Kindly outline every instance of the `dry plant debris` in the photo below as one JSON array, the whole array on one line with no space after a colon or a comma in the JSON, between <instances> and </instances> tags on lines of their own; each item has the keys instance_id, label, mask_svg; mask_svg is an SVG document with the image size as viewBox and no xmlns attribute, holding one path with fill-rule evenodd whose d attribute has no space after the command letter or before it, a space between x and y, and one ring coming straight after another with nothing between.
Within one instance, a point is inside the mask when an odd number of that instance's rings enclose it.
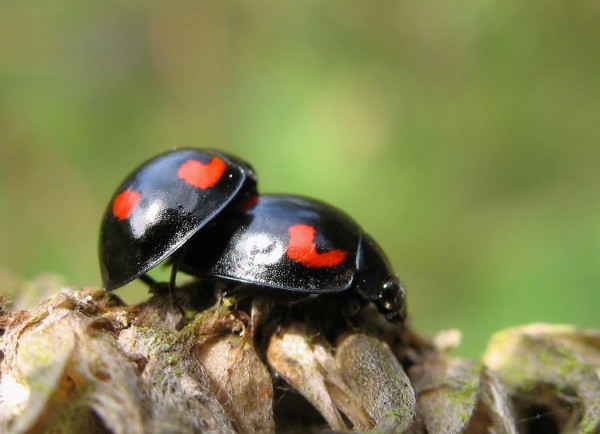
<instances>
[{"instance_id":1,"label":"dry plant debris","mask_svg":"<svg viewBox=\"0 0 600 434\"><path fill-rule=\"evenodd\" d=\"M242 300L215 298L202 308L192 302L199 290L183 287L179 295L186 310L185 318L173 307L169 296L157 294L141 305L125 306L118 298L102 290L63 290L31 310L9 310L6 298L0 313L1 340L0 385L0 432L5 433L261 433L290 432L473 433L600 433L600 332L564 326L536 325L503 331L493 337L482 362L459 360L449 354L456 332L447 334L432 342L413 333L408 325L394 326L386 322L376 310L367 306L351 319L336 311L336 304L312 298L305 302L276 304L264 293Z\"/></svg>"}]
</instances>

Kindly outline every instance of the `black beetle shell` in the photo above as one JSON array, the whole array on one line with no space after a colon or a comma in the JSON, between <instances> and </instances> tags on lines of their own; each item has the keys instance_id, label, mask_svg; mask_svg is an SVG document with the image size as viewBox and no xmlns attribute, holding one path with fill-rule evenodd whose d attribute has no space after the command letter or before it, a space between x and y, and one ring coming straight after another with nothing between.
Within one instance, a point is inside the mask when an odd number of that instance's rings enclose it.
<instances>
[{"instance_id":1,"label":"black beetle shell","mask_svg":"<svg viewBox=\"0 0 600 434\"><path fill-rule=\"evenodd\" d=\"M164 153L151 159L132 172L119 187L108 206L101 224L99 249L102 279L107 290L113 290L142 275L169 257L195 234L213 220L227 208L256 194L256 176L250 165L242 160L213 149L180 149ZM187 175L181 172L187 162Z\"/></svg>"},{"instance_id":2,"label":"black beetle shell","mask_svg":"<svg viewBox=\"0 0 600 434\"><path fill-rule=\"evenodd\" d=\"M308 293L335 293L355 289L365 300L375 300L381 297L381 285L392 273L387 259L375 242L346 214L336 208L319 201L298 196L282 195L261 195L254 206L238 217L238 221L230 221L230 228L200 235L191 240L186 256L182 262L181 269L191 274L202 276L218 276L263 287ZM303 230L314 229L312 239L309 233L293 242L292 226ZM200 245L213 245L212 249L194 247ZM297 249L290 254L290 247L293 243ZM337 256L331 252L339 252Z\"/></svg>"}]
</instances>

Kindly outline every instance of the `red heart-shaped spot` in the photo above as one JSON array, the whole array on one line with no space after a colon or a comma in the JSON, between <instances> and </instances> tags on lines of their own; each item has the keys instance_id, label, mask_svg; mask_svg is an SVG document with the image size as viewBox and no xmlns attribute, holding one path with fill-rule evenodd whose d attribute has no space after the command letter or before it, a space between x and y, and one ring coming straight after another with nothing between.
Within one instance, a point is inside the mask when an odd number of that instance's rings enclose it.
<instances>
[{"instance_id":1,"label":"red heart-shaped spot","mask_svg":"<svg viewBox=\"0 0 600 434\"><path fill-rule=\"evenodd\" d=\"M220 181L227 168L227 164L221 159L217 157L213 157L208 163L203 163L197 160L192 159L188 160L181 165L178 170L178 176L183 180L190 185L203 190L213 187Z\"/></svg>"},{"instance_id":2,"label":"red heart-shaped spot","mask_svg":"<svg viewBox=\"0 0 600 434\"><path fill-rule=\"evenodd\" d=\"M286 254L290 260L297 262L309 268L317 268L334 267L344 262L348 254L346 250L335 249L324 252L317 252L314 242L316 232L315 228L309 225L302 224L299 224L288 227L289 238L286 250Z\"/></svg>"},{"instance_id":3,"label":"red heart-shaped spot","mask_svg":"<svg viewBox=\"0 0 600 434\"><path fill-rule=\"evenodd\" d=\"M128 218L131 214L138 203L141 199L141 194L131 189L127 189L120 193L116 196L113 202L112 211L114 216L120 220L124 220Z\"/></svg>"}]
</instances>

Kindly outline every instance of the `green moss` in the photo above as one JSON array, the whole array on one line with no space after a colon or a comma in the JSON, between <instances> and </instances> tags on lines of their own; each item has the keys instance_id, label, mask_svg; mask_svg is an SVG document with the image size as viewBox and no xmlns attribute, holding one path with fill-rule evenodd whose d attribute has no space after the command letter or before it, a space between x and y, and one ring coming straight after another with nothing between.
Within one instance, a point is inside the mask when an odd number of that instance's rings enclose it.
<instances>
[{"instance_id":1,"label":"green moss","mask_svg":"<svg viewBox=\"0 0 600 434\"><path fill-rule=\"evenodd\" d=\"M40 394L44 396L44 397L48 397L55 393L56 389L55 384L45 381L37 377L29 377L26 382L26 383L30 388L34 395Z\"/></svg>"},{"instance_id":2,"label":"green moss","mask_svg":"<svg viewBox=\"0 0 600 434\"><path fill-rule=\"evenodd\" d=\"M40 352L35 355L36 363L38 365L45 365L47 364L52 360L50 355L49 354L44 352Z\"/></svg>"},{"instance_id":3,"label":"green moss","mask_svg":"<svg viewBox=\"0 0 600 434\"><path fill-rule=\"evenodd\" d=\"M310 347L312 347L314 339L315 338L311 335L307 335L305 338L305 340L306 344Z\"/></svg>"},{"instance_id":4,"label":"green moss","mask_svg":"<svg viewBox=\"0 0 600 434\"><path fill-rule=\"evenodd\" d=\"M553 363L555 359L555 357L548 348L547 350L542 351L540 355L539 356L539 361L544 365L547 367L552 366Z\"/></svg>"},{"instance_id":5,"label":"green moss","mask_svg":"<svg viewBox=\"0 0 600 434\"><path fill-rule=\"evenodd\" d=\"M45 312L41 312L36 315L31 317L29 320L29 324L36 324L42 321L47 315L47 313Z\"/></svg>"},{"instance_id":6,"label":"green moss","mask_svg":"<svg viewBox=\"0 0 600 434\"><path fill-rule=\"evenodd\" d=\"M479 375L480 367L479 365L475 371L470 375L472 375L471 379L467 380L468 379L463 380L455 381L449 394L448 393L449 398L458 403L462 403L466 400L474 400L474 397L478 390L479 386Z\"/></svg>"},{"instance_id":7,"label":"green moss","mask_svg":"<svg viewBox=\"0 0 600 434\"><path fill-rule=\"evenodd\" d=\"M577 374L577 371L582 369L583 367L588 365L581 362L575 357L572 355L567 356L569 357L564 357L559 361L558 370L557 374L562 378L569 377L574 374ZM581 374L582 372L578 373Z\"/></svg>"},{"instance_id":8,"label":"green moss","mask_svg":"<svg viewBox=\"0 0 600 434\"><path fill-rule=\"evenodd\" d=\"M462 423L466 424L470 418L471 417L471 413L461 413L460 412L459 417Z\"/></svg>"},{"instance_id":9,"label":"green moss","mask_svg":"<svg viewBox=\"0 0 600 434\"><path fill-rule=\"evenodd\" d=\"M592 434L596 433L597 434L597 430L598 424L597 420L595 421L591 421L585 424L580 426L581 432L583 434Z\"/></svg>"}]
</instances>

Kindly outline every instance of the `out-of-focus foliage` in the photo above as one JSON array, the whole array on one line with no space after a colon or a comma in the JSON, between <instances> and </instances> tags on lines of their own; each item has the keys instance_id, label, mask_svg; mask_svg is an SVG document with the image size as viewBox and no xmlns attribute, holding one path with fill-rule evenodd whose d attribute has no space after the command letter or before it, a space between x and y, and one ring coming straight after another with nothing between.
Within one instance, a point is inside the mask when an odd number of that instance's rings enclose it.
<instances>
[{"instance_id":1,"label":"out-of-focus foliage","mask_svg":"<svg viewBox=\"0 0 600 434\"><path fill-rule=\"evenodd\" d=\"M332 203L354 216L382 245L407 285L414 327L431 333L450 326L464 330L464 355L478 355L494 330L526 322L545 321L597 327L600 291L600 7L593 1L475 2L204 2L178 1L82 3L66 0L54 3L5 1L0 6L0 271L21 280L49 270L61 274L70 285L99 285L96 244L100 218L115 187L132 168L152 155L174 146L211 146L235 153L252 162L259 173L261 191L306 194Z\"/></svg>"}]
</instances>

